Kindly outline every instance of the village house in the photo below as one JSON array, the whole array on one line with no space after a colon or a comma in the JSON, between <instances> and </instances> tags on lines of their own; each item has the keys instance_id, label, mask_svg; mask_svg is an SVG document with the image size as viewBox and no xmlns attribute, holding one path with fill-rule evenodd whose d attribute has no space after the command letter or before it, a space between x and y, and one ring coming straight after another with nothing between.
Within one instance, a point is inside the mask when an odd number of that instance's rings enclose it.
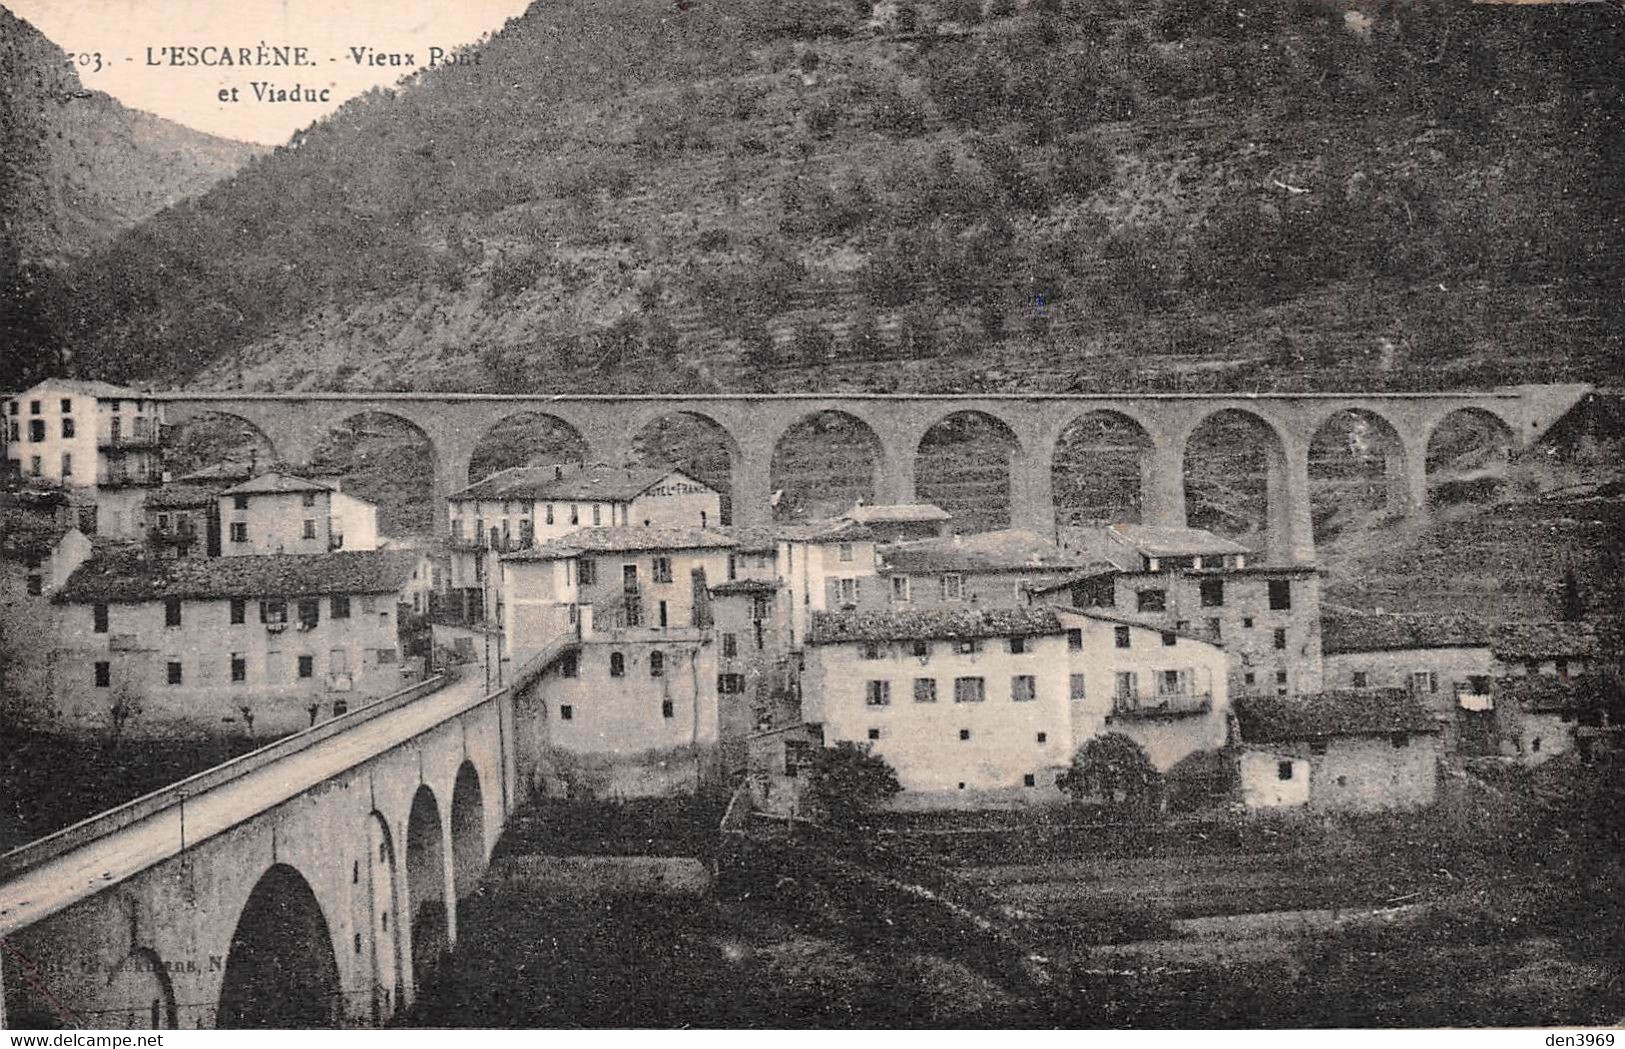
<instances>
[{"instance_id":1,"label":"village house","mask_svg":"<svg viewBox=\"0 0 1625 1049\"><path fill-rule=\"evenodd\" d=\"M1437 796L1439 770L1439 723L1408 689L1337 689L1308 697L1245 696L1234 700L1243 745L1238 756L1242 800L1248 808L1297 808L1326 812L1367 812L1414 809L1431 805Z\"/></svg>"},{"instance_id":2,"label":"village house","mask_svg":"<svg viewBox=\"0 0 1625 1049\"><path fill-rule=\"evenodd\" d=\"M942 537L947 534L953 516L936 505L925 503L897 504L866 504L860 502L840 515L841 519L865 526L878 542L901 542Z\"/></svg>"},{"instance_id":3,"label":"village house","mask_svg":"<svg viewBox=\"0 0 1625 1049\"><path fill-rule=\"evenodd\" d=\"M1045 608L961 608L827 612L814 616L802 681L802 716L813 746L849 741L867 746L893 766L905 791L894 802L899 808L978 808L1056 802L1064 798L1057 783L1079 745L1107 731L1123 732L1141 744L1157 767L1165 770L1194 751L1221 748L1228 736L1223 650L1203 640L1091 614ZM792 733L775 733L786 775L794 775L805 741ZM777 774L778 757L769 751L763 759Z\"/></svg>"},{"instance_id":4,"label":"village house","mask_svg":"<svg viewBox=\"0 0 1625 1049\"><path fill-rule=\"evenodd\" d=\"M100 382L50 378L3 402L4 462L7 471L36 483L59 485L72 493L75 505L94 505L97 509L94 533L121 539L140 539L142 504L146 487L162 482L160 443L164 406L141 391Z\"/></svg>"},{"instance_id":5,"label":"village house","mask_svg":"<svg viewBox=\"0 0 1625 1049\"><path fill-rule=\"evenodd\" d=\"M487 576L502 553L525 550L586 528L632 527L715 528L721 525L721 498L716 491L680 471L664 467L614 467L603 464L507 468L452 494L448 500L449 520L447 585L450 605L464 621L476 621L493 615L496 585L487 586Z\"/></svg>"},{"instance_id":6,"label":"village house","mask_svg":"<svg viewBox=\"0 0 1625 1049\"><path fill-rule=\"evenodd\" d=\"M1582 761L1591 762L1601 750L1619 749L1625 729L1625 695L1618 680L1600 673L1572 675L1566 679L1539 673L1503 677L1494 681L1499 727L1499 753L1532 767L1575 749Z\"/></svg>"},{"instance_id":7,"label":"village house","mask_svg":"<svg viewBox=\"0 0 1625 1049\"><path fill-rule=\"evenodd\" d=\"M1192 633L1223 644L1230 656L1229 689L1232 695L1255 694L1291 695L1317 693L1323 686L1319 572L1314 566L1253 565L1247 548L1201 529L1117 524L1102 528L1069 528L1070 550L1096 567L1034 590L1034 602L1055 601L1064 594L1075 608L1098 610L1140 622Z\"/></svg>"},{"instance_id":8,"label":"village house","mask_svg":"<svg viewBox=\"0 0 1625 1049\"><path fill-rule=\"evenodd\" d=\"M215 556L252 554L374 550L380 547L376 505L343 492L338 479L306 477L278 467L261 469L258 464L221 463L166 483L148 493L144 509L144 539L155 557Z\"/></svg>"},{"instance_id":9,"label":"village house","mask_svg":"<svg viewBox=\"0 0 1625 1049\"><path fill-rule=\"evenodd\" d=\"M9 506L0 507L0 705L0 714L22 721L43 720L32 713L47 703L50 689L50 657L60 619L59 608L50 601L76 568L92 555L92 542L74 525L75 515L64 513L53 516Z\"/></svg>"},{"instance_id":10,"label":"village house","mask_svg":"<svg viewBox=\"0 0 1625 1049\"><path fill-rule=\"evenodd\" d=\"M786 638L791 649L806 643L812 615L825 610L884 606L885 599L877 573L877 545L867 527L850 521L830 520L773 526L777 545L776 570L785 587L782 607L788 616Z\"/></svg>"},{"instance_id":11,"label":"village house","mask_svg":"<svg viewBox=\"0 0 1625 1049\"><path fill-rule=\"evenodd\" d=\"M1030 593L1069 579L1089 564L1033 532L1009 529L886 545L879 549L884 603L915 608L960 607L971 605L994 607L1019 607L1029 603Z\"/></svg>"},{"instance_id":12,"label":"village house","mask_svg":"<svg viewBox=\"0 0 1625 1049\"><path fill-rule=\"evenodd\" d=\"M144 540L154 556L160 558L213 557L222 554L219 492L204 485L167 483L149 492L144 505Z\"/></svg>"},{"instance_id":13,"label":"village house","mask_svg":"<svg viewBox=\"0 0 1625 1049\"><path fill-rule=\"evenodd\" d=\"M282 735L400 689L412 679L404 674L400 608L410 606L413 592L425 586L426 561L413 553L375 551L154 560L138 555L99 557L81 564L54 598L64 609L53 662L53 724L70 730L135 736Z\"/></svg>"},{"instance_id":14,"label":"village house","mask_svg":"<svg viewBox=\"0 0 1625 1049\"><path fill-rule=\"evenodd\" d=\"M1520 622L1499 624L1492 629L1489 640L1498 676L1547 675L1563 680L1599 669L1602 652L1596 621L1588 620L1548 622Z\"/></svg>"}]
</instances>

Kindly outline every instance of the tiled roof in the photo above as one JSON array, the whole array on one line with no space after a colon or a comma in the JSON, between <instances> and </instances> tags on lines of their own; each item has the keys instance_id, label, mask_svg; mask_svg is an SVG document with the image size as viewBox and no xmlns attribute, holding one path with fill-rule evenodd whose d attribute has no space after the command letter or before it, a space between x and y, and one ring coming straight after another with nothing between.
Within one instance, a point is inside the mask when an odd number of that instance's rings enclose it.
<instances>
[{"instance_id":1,"label":"tiled roof","mask_svg":"<svg viewBox=\"0 0 1625 1049\"><path fill-rule=\"evenodd\" d=\"M775 552L780 541L803 542L855 542L874 541L876 537L873 531L863 524L845 519L820 519L811 521L783 523L759 526L732 526L728 530L736 539L738 551L745 553Z\"/></svg>"},{"instance_id":2,"label":"tiled roof","mask_svg":"<svg viewBox=\"0 0 1625 1049\"><path fill-rule=\"evenodd\" d=\"M65 535L72 529L72 525L55 520L42 514L23 511L8 510L0 513L0 556L9 559L43 558L49 555Z\"/></svg>"},{"instance_id":3,"label":"tiled roof","mask_svg":"<svg viewBox=\"0 0 1625 1049\"><path fill-rule=\"evenodd\" d=\"M16 395L19 399L37 391L48 389L56 390L60 389L95 397L126 399L142 399L150 396L145 392L100 381L52 378L44 380L28 390Z\"/></svg>"},{"instance_id":4,"label":"tiled roof","mask_svg":"<svg viewBox=\"0 0 1625 1049\"><path fill-rule=\"evenodd\" d=\"M71 575L56 599L69 602L142 602L166 598L291 597L337 594L394 593L407 584L420 559L418 554L404 551L355 551L312 555L255 555L154 561L137 555L99 556L85 563Z\"/></svg>"},{"instance_id":5,"label":"tiled roof","mask_svg":"<svg viewBox=\"0 0 1625 1049\"><path fill-rule=\"evenodd\" d=\"M1600 651L1595 623L1588 621L1561 621L1541 623L1504 623L1492 628L1489 645L1497 658L1510 661L1564 657L1595 658Z\"/></svg>"},{"instance_id":6,"label":"tiled roof","mask_svg":"<svg viewBox=\"0 0 1625 1049\"><path fill-rule=\"evenodd\" d=\"M1107 531L1112 538L1129 546L1145 556L1156 557L1232 555L1254 553L1253 549L1203 529L1126 523L1109 525Z\"/></svg>"},{"instance_id":7,"label":"tiled roof","mask_svg":"<svg viewBox=\"0 0 1625 1049\"><path fill-rule=\"evenodd\" d=\"M1221 648L1225 647L1223 641L1197 632L1192 629L1182 629L1159 622L1112 613L1099 608L1078 608L1050 604L1051 609L1062 616L1077 616L1108 623L1153 631L1159 634L1169 634Z\"/></svg>"},{"instance_id":8,"label":"tiled roof","mask_svg":"<svg viewBox=\"0 0 1625 1049\"><path fill-rule=\"evenodd\" d=\"M1502 701L1513 701L1528 713L1564 713L1602 709L1620 702L1620 684L1600 675L1582 675L1563 680L1553 675L1532 674L1498 679L1494 688Z\"/></svg>"},{"instance_id":9,"label":"tiled roof","mask_svg":"<svg viewBox=\"0 0 1625 1049\"><path fill-rule=\"evenodd\" d=\"M1036 595L1053 594L1059 591L1066 590L1079 583L1117 575L1124 574L1124 570L1116 565L1105 561L1090 561L1076 571L1058 579L1045 581L1030 587L1030 592Z\"/></svg>"},{"instance_id":10,"label":"tiled roof","mask_svg":"<svg viewBox=\"0 0 1625 1049\"><path fill-rule=\"evenodd\" d=\"M244 494L280 494L310 492L332 492L332 487L324 483L277 472L268 472L253 477L241 483L226 489L223 494L231 495Z\"/></svg>"},{"instance_id":11,"label":"tiled roof","mask_svg":"<svg viewBox=\"0 0 1625 1049\"><path fill-rule=\"evenodd\" d=\"M617 467L604 464L589 464L563 467L543 466L514 467L497 472L452 494L452 500L497 500L516 499L630 501L661 481L676 474L687 483L703 486L699 481L669 467Z\"/></svg>"},{"instance_id":12,"label":"tiled roof","mask_svg":"<svg viewBox=\"0 0 1625 1049\"><path fill-rule=\"evenodd\" d=\"M182 484L170 483L148 493L145 504L148 509L187 509L212 507L217 504L219 491L212 487L199 484Z\"/></svg>"},{"instance_id":13,"label":"tiled roof","mask_svg":"<svg viewBox=\"0 0 1625 1049\"><path fill-rule=\"evenodd\" d=\"M1469 614L1418 616L1362 610L1333 605L1322 605L1322 647L1325 654L1461 647L1486 647L1489 643L1489 626Z\"/></svg>"},{"instance_id":14,"label":"tiled roof","mask_svg":"<svg viewBox=\"0 0 1625 1049\"><path fill-rule=\"evenodd\" d=\"M734 594L766 594L774 593L781 588L777 581L755 580L732 580L709 586L710 593L723 595Z\"/></svg>"},{"instance_id":15,"label":"tiled roof","mask_svg":"<svg viewBox=\"0 0 1625 1049\"><path fill-rule=\"evenodd\" d=\"M1243 740L1248 743L1264 743L1345 735L1381 735L1399 732L1437 732L1440 725L1406 689L1342 689L1301 697L1241 696L1232 700L1239 723Z\"/></svg>"},{"instance_id":16,"label":"tiled roof","mask_svg":"<svg viewBox=\"0 0 1625 1049\"><path fill-rule=\"evenodd\" d=\"M952 519L952 515L937 506L927 503L897 504L860 504L854 506L842 515L846 519L862 523L940 522Z\"/></svg>"},{"instance_id":17,"label":"tiled roof","mask_svg":"<svg viewBox=\"0 0 1625 1049\"><path fill-rule=\"evenodd\" d=\"M503 555L503 561L543 561L573 557L584 553L733 548L736 544L733 538L718 531L693 527L632 526L606 526L581 529L533 548Z\"/></svg>"},{"instance_id":18,"label":"tiled roof","mask_svg":"<svg viewBox=\"0 0 1625 1049\"><path fill-rule=\"evenodd\" d=\"M881 549L881 558L888 571L907 573L1001 571L1017 571L1029 569L1078 570L1090 563L1085 559L1065 551L1052 542L1030 531L1008 529L980 533L892 544Z\"/></svg>"},{"instance_id":19,"label":"tiled roof","mask_svg":"<svg viewBox=\"0 0 1625 1049\"><path fill-rule=\"evenodd\" d=\"M813 613L806 643L813 645L868 641L911 640L956 640L991 637L1057 634L1062 632L1061 623L1052 611L1033 608L989 608L985 609L928 609L904 611L846 611Z\"/></svg>"}]
</instances>

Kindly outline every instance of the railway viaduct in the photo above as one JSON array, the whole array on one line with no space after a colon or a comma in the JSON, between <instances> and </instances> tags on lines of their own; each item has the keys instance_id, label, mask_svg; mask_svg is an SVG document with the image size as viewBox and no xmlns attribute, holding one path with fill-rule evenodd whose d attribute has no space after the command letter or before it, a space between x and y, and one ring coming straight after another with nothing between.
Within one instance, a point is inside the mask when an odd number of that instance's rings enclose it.
<instances>
[{"instance_id":1,"label":"railway viaduct","mask_svg":"<svg viewBox=\"0 0 1625 1049\"><path fill-rule=\"evenodd\" d=\"M1339 413L1353 413L1370 423L1384 444L1392 510L1412 513L1426 508L1429 439L1448 417L1464 412L1490 422L1508 450L1525 449L1586 394L1586 386L1526 386L1466 392L1074 395L776 394L652 395L507 395L440 393L159 393L171 424L213 412L239 417L260 433L281 460L307 463L327 434L360 413L379 412L398 417L417 429L432 449L435 521L444 530L447 494L468 482L470 463L484 436L505 419L524 413L551 417L574 430L591 461L626 463L640 430L665 416L686 415L709 421L723 434L730 453L734 524L760 524L770 515L772 457L779 442L796 423L825 412L837 412L866 428L870 436L876 502L915 502L914 458L929 429L952 416L969 413L990 418L1010 445L1010 525L1048 534L1054 530L1055 502L1051 473L1056 446L1071 423L1095 413L1128 424L1140 434L1142 520L1149 524L1186 525L1184 467L1187 442L1203 422L1221 413L1240 413L1261 425L1266 438L1269 559L1280 563L1313 560L1308 455L1313 436Z\"/></svg>"},{"instance_id":2,"label":"railway viaduct","mask_svg":"<svg viewBox=\"0 0 1625 1049\"><path fill-rule=\"evenodd\" d=\"M539 685L539 671L576 643L564 634L521 669L507 687L487 693L481 673L431 680L338 717L0 856L0 1027L174 1028L367 1026L380 1024L413 1002L421 977L456 943L458 902L475 888L541 744L526 696Z\"/></svg>"}]
</instances>

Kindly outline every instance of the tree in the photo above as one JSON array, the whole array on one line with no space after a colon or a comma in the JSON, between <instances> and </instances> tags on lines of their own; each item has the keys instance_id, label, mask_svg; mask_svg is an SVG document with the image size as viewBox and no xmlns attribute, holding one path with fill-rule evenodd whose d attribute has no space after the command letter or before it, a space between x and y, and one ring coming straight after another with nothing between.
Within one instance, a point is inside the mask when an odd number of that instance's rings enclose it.
<instances>
[{"instance_id":1,"label":"tree","mask_svg":"<svg viewBox=\"0 0 1625 1049\"><path fill-rule=\"evenodd\" d=\"M850 827L858 824L863 816L901 792L902 788L892 767L881 758L870 753L869 746L843 741L833 747L820 749L814 753L809 779L809 795L827 821L834 825Z\"/></svg>"},{"instance_id":2,"label":"tree","mask_svg":"<svg viewBox=\"0 0 1625 1049\"><path fill-rule=\"evenodd\" d=\"M1092 739L1076 751L1069 771L1063 776L1061 786L1078 802L1098 802L1110 808L1145 812L1160 809L1164 791L1164 779L1141 746L1127 735L1113 732Z\"/></svg>"}]
</instances>

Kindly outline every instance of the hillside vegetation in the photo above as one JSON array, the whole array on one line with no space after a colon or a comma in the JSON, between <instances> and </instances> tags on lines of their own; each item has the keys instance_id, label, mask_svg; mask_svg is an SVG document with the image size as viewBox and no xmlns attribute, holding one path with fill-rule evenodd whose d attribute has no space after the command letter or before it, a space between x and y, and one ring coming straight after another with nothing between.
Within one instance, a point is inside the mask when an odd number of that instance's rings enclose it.
<instances>
[{"instance_id":1,"label":"hillside vegetation","mask_svg":"<svg viewBox=\"0 0 1625 1049\"><path fill-rule=\"evenodd\" d=\"M162 212L78 267L26 350L72 349L71 365L84 374L254 388L699 389L1286 389L1351 385L1412 388L1563 379L1613 380L1619 369L1619 257L1607 225L1625 202L1625 175L1613 160L1625 82L1621 19L1604 5L1490 7L1451 0L1322 3L1273 0L924 0L757 0L738 4L568 1L537 5L479 47L479 63L426 72L395 90L371 92L204 195Z\"/></svg>"}]
</instances>

